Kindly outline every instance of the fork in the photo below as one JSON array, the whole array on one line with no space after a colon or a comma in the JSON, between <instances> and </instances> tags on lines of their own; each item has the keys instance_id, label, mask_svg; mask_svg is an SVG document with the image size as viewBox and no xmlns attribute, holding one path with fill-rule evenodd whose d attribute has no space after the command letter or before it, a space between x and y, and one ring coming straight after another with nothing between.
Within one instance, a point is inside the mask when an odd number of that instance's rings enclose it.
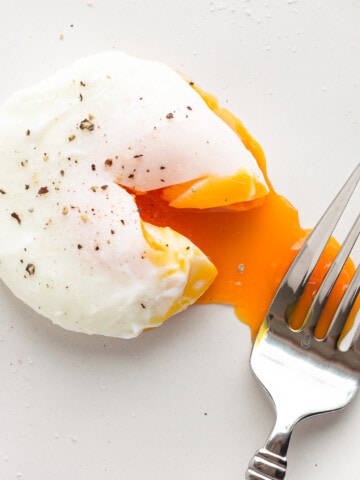
<instances>
[{"instance_id":1,"label":"fork","mask_svg":"<svg viewBox=\"0 0 360 480\"><path fill-rule=\"evenodd\" d=\"M273 400L276 414L275 424L263 448L258 450L250 462L245 476L246 480L281 480L285 478L287 466L287 453L292 432L296 424L304 418L314 415L337 410L349 404L356 394L360 383L360 327L358 327L347 350L339 347L344 326L354 305L360 289L360 268L358 267L339 303L325 337L320 339L315 336L315 329L324 306L341 271L355 244L360 231L360 215L357 217L335 259L324 278L304 319L302 327L296 330L290 327L290 312L303 293L306 285L326 245L357 185L360 177L360 163L321 218L300 250L282 281L256 337L251 353L250 364L252 372Z\"/></svg>"}]
</instances>

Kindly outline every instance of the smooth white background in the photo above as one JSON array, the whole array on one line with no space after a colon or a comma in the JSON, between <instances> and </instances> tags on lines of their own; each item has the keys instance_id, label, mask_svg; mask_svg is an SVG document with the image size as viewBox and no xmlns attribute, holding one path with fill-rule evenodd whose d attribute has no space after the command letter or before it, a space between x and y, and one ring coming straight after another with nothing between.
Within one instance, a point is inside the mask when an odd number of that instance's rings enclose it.
<instances>
[{"instance_id":1,"label":"smooth white background","mask_svg":"<svg viewBox=\"0 0 360 480\"><path fill-rule=\"evenodd\" d=\"M128 480L242 479L250 456L263 443L273 421L273 409L247 368L251 345L249 333L226 306L196 307L176 317L160 328L130 341L74 334L54 326L17 301L2 283L0 286L0 478L31 480ZM298 209L303 226L311 227L360 158L360 5L358 0L338 1L151 0L2 0L0 22L0 102L14 91L36 81L81 56L108 49L119 49L141 57L162 61L191 77L241 118L266 151L270 176L277 190L287 196ZM304 422L295 431L289 454L289 480L355 478L358 472L360 401L359 397L347 410Z\"/></svg>"}]
</instances>

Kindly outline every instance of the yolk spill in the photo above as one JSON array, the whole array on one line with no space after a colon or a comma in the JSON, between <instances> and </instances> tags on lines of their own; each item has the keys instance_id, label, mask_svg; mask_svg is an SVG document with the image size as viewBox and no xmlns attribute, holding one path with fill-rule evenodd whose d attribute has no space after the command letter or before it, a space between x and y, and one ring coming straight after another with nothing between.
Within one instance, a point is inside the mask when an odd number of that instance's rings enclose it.
<instances>
[{"instance_id":1,"label":"yolk spill","mask_svg":"<svg viewBox=\"0 0 360 480\"><path fill-rule=\"evenodd\" d=\"M203 304L220 303L232 305L239 319L250 326L253 338L255 336L281 280L309 232L300 227L297 211L285 198L275 192L267 176L265 156L259 144L247 131L241 122L227 110L219 107L215 98L194 86L209 107L237 133L247 149L251 152L262 170L270 188L270 192L265 198L261 205L249 203L250 210L233 210L225 208L219 211L172 208L165 200L161 190L150 192L136 197L142 219L157 226L169 226L187 237L201 249L217 267L219 273L215 280L198 302ZM331 239L317 268L310 281L304 298L298 308L292 324L295 328L299 328L304 314L320 283L336 254L339 246L335 240ZM318 328L317 333L319 337L323 336L344 290L348 284L354 271L354 265L349 260L330 297L327 307L327 312Z\"/></svg>"}]
</instances>

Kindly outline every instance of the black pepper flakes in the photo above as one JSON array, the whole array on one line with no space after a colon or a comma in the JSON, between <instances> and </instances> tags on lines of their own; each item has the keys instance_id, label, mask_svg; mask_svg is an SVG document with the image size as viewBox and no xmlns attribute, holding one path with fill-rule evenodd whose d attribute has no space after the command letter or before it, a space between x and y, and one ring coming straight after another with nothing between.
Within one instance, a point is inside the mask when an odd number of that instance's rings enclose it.
<instances>
[{"instance_id":1,"label":"black pepper flakes","mask_svg":"<svg viewBox=\"0 0 360 480\"><path fill-rule=\"evenodd\" d=\"M76 138L74 134L73 134L68 137L68 141L71 142Z\"/></svg>"},{"instance_id":2,"label":"black pepper flakes","mask_svg":"<svg viewBox=\"0 0 360 480\"><path fill-rule=\"evenodd\" d=\"M25 269L29 275L34 275L35 273L35 265L31 263L28 263Z\"/></svg>"},{"instance_id":3,"label":"black pepper flakes","mask_svg":"<svg viewBox=\"0 0 360 480\"><path fill-rule=\"evenodd\" d=\"M145 307L144 303L141 303L141 307L144 309L146 309L146 305Z\"/></svg>"},{"instance_id":4,"label":"black pepper flakes","mask_svg":"<svg viewBox=\"0 0 360 480\"><path fill-rule=\"evenodd\" d=\"M0 188L0 194L5 195L6 193L6 191L4 189Z\"/></svg>"},{"instance_id":5,"label":"black pepper flakes","mask_svg":"<svg viewBox=\"0 0 360 480\"><path fill-rule=\"evenodd\" d=\"M170 114L169 112L166 116L167 119L173 119L174 118L174 114L170 112Z\"/></svg>"},{"instance_id":6,"label":"black pepper flakes","mask_svg":"<svg viewBox=\"0 0 360 480\"><path fill-rule=\"evenodd\" d=\"M20 226L21 222L21 219L19 215L15 212L13 212L12 214L11 212L11 217L15 219L18 223Z\"/></svg>"},{"instance_id":7,"label":"black pepper flakes","mask_svg":"<svg viewBox=\"0 0 360 480\"><path fill-rule=\"evenodd\" d=\"M191 106L187 106L186 108L191 111L192 109L192 107Z\"/></svg>"},{"instance_id":8,"label":"black pepper flakes","mask_svg":"<svg viewBox=\"0 0 360 480\"><path fill-rule=\"evenodd\" d=\"M31 133L29 129L27 129L26 132L26 136L30 136Z\"/></svg>"},{"instance_id":9,"label":"black pepper flakes","mask_svg":"<svg viewBox=\"0 0 360 480\"><path fill-rule=\"evenodd\" d=\"M106 190L108 187L108 185L102 185L101 188L102 190Z\"/></svg>"},{"instance_id":10,"label":"black pepper flakes","mask_svg":"<svg viewBox=\"0 0 360 480\"><path fill-rule=\"evenodd\" d=\"M96 171L96 165L95 164L91 164L91 169L92 171Z\"/></svg>"},{"instance_id":11,"label":"black pepper flakes","mask_svg":"<svg viewBox=\"0 0 360 480\"><path fill-rule=\"evenodd\" d=\"M83 248L84 247L80 244L78 244L77 247L79 250Z\"/></svg>"},{"instance_id":12,"label":"black pepper flakes","mask_svg":"<svg viewBox=\"0 0 360 480\"><path fill-rule=\"evenodd\" d=\"M41 187L38 191L38 195L43 195L48 193L49 191L48 187L46 185L45 187Z\"/></svg>"},{"instance_id":13,"label":"black pepper flakes","mask_svg":"<svg viewBox=\"0 0 360 480\"><path fill-rule=\"evenodd\" d=\"M134 155L133 158L140 158L144 156L143 154L136 154L138 155Z\"/></svg>"},{"instance_id":14,"label":"black pepper flakes","mask_svg":"<svg viewBox=\"0 0 360 480\"><path fill-rule=\"evenodd\" d=\"M80 102L84 101L83 100L83 96L80 92L79 97Z\"/></svg>"},{"instance_id":15,"label":"black pepper flakes","mask_svg":"<svg viewBox=\"0 0 360 480\"><path fill-rule=\"evenodd\" d=\"M94 123L89 119L85 119L81 121L79 126L81 130L93 131L95 127Z\"/></svg>"},{"instance_id":16,"label":"black pepper flakes","mask_svg":"<svg viewBox=\"0 0 360 480\"><path fill-rule=\"evenodd\" d=\"M87 86L86 85L86 83L82 81L80 81L80 85L83 87Z\"/></svg>"},{"instance_id":17,"label":"black pepper flakes","mask_svg":"<svg viewBox=\"0 0 360 480\"><path fill-rule=\"evenodd\" d=\"M113 163L113 160L109 158L110 159L106 159L104 163L106 167L111 167Z\"/></svg>"},{"instance_id":18,"label":"black pepper flakes","mask_svg":"<svg viewBox=\"0 0 360 480\"><path fill-rule=\"evenodd\" d=\"M26 184L25 185L25 190L28 190L30 187L30 185Z\"/></svg>"}]
</instances>

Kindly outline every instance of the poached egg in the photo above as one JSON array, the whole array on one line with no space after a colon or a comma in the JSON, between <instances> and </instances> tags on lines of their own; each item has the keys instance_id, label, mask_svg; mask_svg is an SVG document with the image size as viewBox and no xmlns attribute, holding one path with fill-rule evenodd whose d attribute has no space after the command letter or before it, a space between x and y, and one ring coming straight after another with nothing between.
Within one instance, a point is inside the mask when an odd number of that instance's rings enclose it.
<instances>
[{"instance_id":1,"label":"poached egg","mask_svg":"<svg viewBox=\"0 0 360 480\"><path fill-rule=\"evenodd\" d=\"M143 220L134 196L162 188L163 195L173 207L211 208L255 200L269 192L264 177L256 162L231 129L211 111L203 100L181 76L163 64L138 59L119 52L106 52L80 60L39 83L14 94L0 109L0 276L17 297L53 322L71 330L128 338L135 336L146 328L157 326L170 316L192 304L205 292L216 276L217 270L207 256L187 238L169 227L157 226Z\"/></svg>"}]
</instances>

